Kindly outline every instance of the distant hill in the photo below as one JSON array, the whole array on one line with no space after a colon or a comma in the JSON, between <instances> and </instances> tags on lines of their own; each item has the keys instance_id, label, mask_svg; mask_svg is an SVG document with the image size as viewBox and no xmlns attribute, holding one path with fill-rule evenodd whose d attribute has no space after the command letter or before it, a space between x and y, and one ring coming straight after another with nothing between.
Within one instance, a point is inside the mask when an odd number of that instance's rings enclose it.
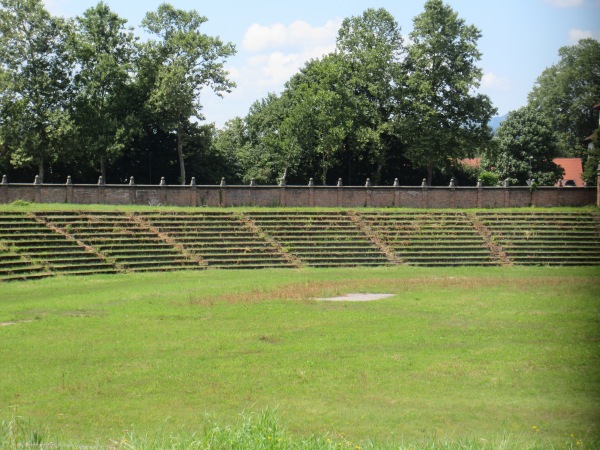
<instances>
[{"instance_id":1,"label":"distant hill","mask_svg":"<svg viewBox=\"0 0 600 450\"><path fill-rule=\"evenodd\" d=\"M507 118L508 114L504 114L506 115L494 117L490 120L489 125L492 129L494 133L495 133L501 122L505 120Z\"/></svg>"}]
</instances>

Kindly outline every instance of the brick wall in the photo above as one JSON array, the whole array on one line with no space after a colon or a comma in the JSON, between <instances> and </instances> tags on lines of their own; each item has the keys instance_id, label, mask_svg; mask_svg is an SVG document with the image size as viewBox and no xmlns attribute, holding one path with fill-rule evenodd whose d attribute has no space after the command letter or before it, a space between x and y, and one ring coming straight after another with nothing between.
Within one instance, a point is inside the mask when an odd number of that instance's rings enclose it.
<instances>
[{"instance_id":1,"label":"brick wall","mask_svg":"<svg viewBox=\"0 0 600 450\"><path fill-rule=\"evenodd\" d=\"M599 189L595 187L539 187L532 193L528 187L491 187L487 188L465 187L382 187L266 186L185 186L99 185L9 184L0 184L0 202L5 204L20 200L38 203L65 203L82 204L200 206L254 206L327 207L399 207L422 208L488 208L536 206L540 207L600 205Z\"/></svg>"}]
</instances>

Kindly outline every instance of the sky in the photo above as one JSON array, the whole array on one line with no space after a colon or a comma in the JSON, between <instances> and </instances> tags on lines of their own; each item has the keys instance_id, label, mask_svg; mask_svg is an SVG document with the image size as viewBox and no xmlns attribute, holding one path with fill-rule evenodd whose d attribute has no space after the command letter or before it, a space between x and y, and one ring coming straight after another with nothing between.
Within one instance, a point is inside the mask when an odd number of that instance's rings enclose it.
<instances>
[{"instance_id":1,"label":"sky","mask_svg":"<svg viewBox=\"0 0 600 450\"><path fill-rule=\"evenodd\" d=\"M208 89L202 90L201 101L206 122L222 128L227 121L237 116L244 117L254 101L264 98L270 92L281 93L285 82L311 59L319 57L334 50L337 32L343 19L361 15L367 8L384 8L393 15L405 37L412 31L413 18L423 11L424 0L307 0L288 2L277 0L211 0L169 0L170 4L179 9L195 10L208 19L201 29L204 33L234 44L237 49L236 55L228 59L225 66L237 86L233 92L221 98ZM479 91L490 97L500 116L526 105L528 95L542 71L559 61L558 52L560 47L576 44L580 38L591 37L600 40L600 0L445 0L467 24L474 25L483 33L478 46L483 55L479 65L484 73ZM109 7L120 16L141 36L140 24L146 12L153 11L166 0L103 0ZM99 0L44 0L47 10L54 15L73 17L80 15L88 8L96 5Z\"/></svg>"}]
</instances>

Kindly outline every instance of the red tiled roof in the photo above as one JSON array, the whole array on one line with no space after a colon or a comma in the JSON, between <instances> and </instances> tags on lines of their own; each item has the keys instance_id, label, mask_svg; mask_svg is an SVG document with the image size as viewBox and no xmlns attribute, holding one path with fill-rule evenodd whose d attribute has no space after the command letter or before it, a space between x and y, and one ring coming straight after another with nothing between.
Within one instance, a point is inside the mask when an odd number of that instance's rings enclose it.
<instances>
[{"instance_id":1,"label":"red tiled roof","mask_svg":"<svg viewBox=\"0 0 600 450\"><path fill-rule=\"evenodd\" d=\"M465 159L461 159L460 162L462 164L465 166L480 168L481 158L467 158Z\"/></svg>"},{"instance_id":2,"label":"red tiled roof","mask_svg":"<svg viewBox=\"0 0 600 450\"><path fill-rule=\"evenodd\" d=\"M582 161L581 158L556 158L552 161L564 169L565 173L563 177L563 185L566 180L573 180L578 187L582 187L584 183L582 175L583 171Z\"/></svg>"},{"instance_id":3,"label":"red tiled roof","mask_svg":"<svg viewBox=\"0 0 600 450\"><path fill-rule=\"evenodd\" d=\"M582 162L581 158L554 158L553 162L564 169L565 173L563 179L563 185L566 180L573 180L578 187L582 187L584 183L582 175L583 171ZM481 158L468 158L466 159L461 159L460 163L466 166L475 167L480 167Z\"/></svg>"}]
</instances>

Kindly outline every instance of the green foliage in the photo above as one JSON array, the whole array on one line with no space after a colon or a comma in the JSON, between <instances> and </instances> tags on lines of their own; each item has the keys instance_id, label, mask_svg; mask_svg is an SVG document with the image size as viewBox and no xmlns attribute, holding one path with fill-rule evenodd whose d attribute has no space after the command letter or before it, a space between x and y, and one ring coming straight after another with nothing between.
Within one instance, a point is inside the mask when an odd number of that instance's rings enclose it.
<instances>
[{"instance_id":1,"label":"green foliage","mask_svg":"<svg viewBox=\"0 0 600 450\"><path fill-rule=\"evenodd\" d=\"M592 108L600 99L600 42L594 39L588 38L579 41L576 45L563 47L559 51L559 61L542 72L528 98L529 105L533 107L550 120L553 128L557 132L559 148L563 156L570 156L581 157L586 155L585 149L581 144L582 140L591 135L598 125L598 117Z\"/></svg>"},{"instance_id":2,"label":"green foliage","mask_svg":"<svg viewBox=\"0 0 600 450\"><path fill-rule=\"evenodd\" d=\"M45 178L45 164L65 156L65 148L73 129L72 119L68 113L68 104L71 86L70 65L66 51L67 25L62 19L51 17L40 0L2 0L0 12L0 61L2 65L2 75L0 79L0 141L3 147L10 149L12 164L17 167L36 166L41 180Z\"/></svg>"},{"instance_id":3,"label":"green foliage","mask_svg":"<svg viewBox=\"0 0 600 450\"><path fill-rule=\"evenodd\" d=\"M77 157L86 159L92 164L100 166L100 173L107 183L106 163L115 161L131 143L134 136L141 131L132 100L132 77L135 39L131 30L125 27L126 21L111 11L107 5L101 2L94 7L87 9L82 16L76 18L75 29L71 35L70 43L73 58L78 70L74 78L75 95L73 115L78 134L78 148L83 154L73 155L75 162Z\"/></svg>"},{"instance_id":4,"label":"green foliage","mask_svg":"<svg viewBox=\"0 0 600 450\"><path fill-rule=\"evenodd\" d=\"M498 185L500 180L500 177L498 173L490 171L483 171L479 173L479 178L482 182L483 186L487 186L489 187Z\"/></svg>"},{"instance_id":5,"label":"green foliage","mask_svg":"<svg viewBox=\"0 0 600 450\"><path fill-rule=\"evenodd\" d=\"M200 26L208 20L195 10L187 11L177 9L166 3L162 3L156 11L147 13L141 25L150 33L157 36L159 40L150 40L142 46L144 63L141 67L148 72L142 76L148 84L149 92L146 104L161 127L165 130L174 130L177 135L177 147L180 170L180 182L185 185L186 175L184 153L184 136L186 123L193 117L201 119L200 91L205 87L209 87L218 95L231 90L236 84L228 79L224 64L227 58L235 53L235 46L230 43L223 43L219 38L206 35L200 31Z\"/></svg>"},{"instance_id":6,"label":"green foliage","mask_svg":"<svg viewBox=\"0 0 600 450\"><path fill-rule=\"evenodd\" d=\"M491 138L491 130L487 125L495 111L488 96L472 93L473 89L478 87L482 76L482 70L475 64L482 57L476 45L481 34L478 29L465 23L450 6L446 5L440 0L428 0L425 4L423 13L414 19L414 28L410 35L411 41L405 62L407 86L405 93L404 114L400 119L407 145L406 154L415 166L427 168L429 185L432 179L434 169L443 167L449 158L458 159L470 156L478 149L482 149Z\"/></svg>"},{"instance_id":7,"label":"green foliage","mask_svg":"<svg viewBox=\"0 0 600 450\"><path fill-rule=\"evenodd\" d=\"M240 150L242 159L249 164L245 177L274 182L283 175L305 183L311 177L325 184L343 176L349 184L357 178L372 177L374 182L379 181L392 160L399 158L398 150L402 148L393 119L397 114L399 87L402 83L401 58L404 52L400 29L390 14L382 9L369 9L360 16L345 19L339 31L336 52L306 64L303 69L289 80L281 97L271 95L254 105L246 119L248 139ZM337 175L331 180L330 172Z\"/></svg>"},{"instance_id":8,"label":"green foliage","mask_svg":"<svg viewBox=\"0 0 600 450\"><path fill-rule=\"evenodd\" d=\"M502 180L509 179L512 185L526 185L527 180L534 179L540 185L553 185L562 175L562 169L551 161L558 156L558 142L550 121L538 111L529 107L524 107L516 111L511 112L498 129L494 137L495 145L493 152L488 152L482 161L482 167L494 173Z\"/></svg>"}]
</instances>

